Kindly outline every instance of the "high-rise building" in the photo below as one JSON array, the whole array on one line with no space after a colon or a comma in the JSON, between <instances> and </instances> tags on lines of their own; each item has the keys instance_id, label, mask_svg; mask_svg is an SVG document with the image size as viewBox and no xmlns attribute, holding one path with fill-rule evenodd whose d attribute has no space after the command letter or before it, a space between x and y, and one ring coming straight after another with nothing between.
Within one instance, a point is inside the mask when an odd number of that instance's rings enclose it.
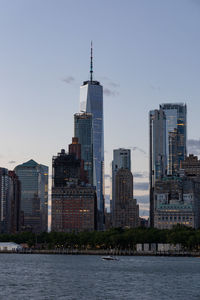
<instances>
[{"instance_id":1,"label":"high-rise building","mask_svg":"<svg viewBox=\"0 0 200 300\"><path fill-rule=\"evenodd\" d=\"M48 227L48 167L37 163L32 159L27 162L17 166L15 169L15 171L21 183L21 209L23 213L24 217L24 230L29 230L38 233L47 231Z\"/></svg>"},{"instance_id":2,"label":"high-rise building","mask_svg":"<svg viewBox=\"0 0 200 300\"><path fill-rule=\"evenodd\" d=\"M150 224L153 228L154 224L154 201L153 197L155 184L157 180L159 180L166 175L175 175L179 172L181 161L185 160L186 154L186 128L187 124L186 117L186 105L182 103L169 103L165 104L161 104L159 110L150 111L149 117L150 125L150 169Z\"/></svg>"},{"instance_id":3,"label":"high-rise building","mask_svg":"<svg viewBox=\"0 0 200 300\"><path fill-rule=\"evenodd\" d=\"M78 144L77 138L73 138L72 143L69 147L69 154L67 154L63 148L57 156L53 156L53 171L52 194L52 231L63 232L69 232L92 231L96 229L96 215L97 211L96 202L96 189L88 183L85 170L84 169L84 163L79 154L81 153L80 144Z\"/></svg>"},{"instance_id":4,"label":"high-rise building","mask_svg":"<svg viewBox=\"0 0 200 300\"><path fill-rule=\"evenodd\" d=\"M111 203L110 208L111 206L111 212L113 212L115 207L115 189L116 179L115 179L117 171L122 168L125 169L129 169L127 170L131 171L131 150L129 149L120 148L118 149L113 150L113 154L112 169L112 196Z\"/></svg>"},{"instance_id":5,"label":"high-rise building","mask_svg":"<svg viewBox=\"0 0 200 300\"><path fill-rule=\"evenodd\" d=\"M180 167L180 163L184 160L187 154L186 148L187 134L187 116L186 118L187 111L186 104L180 103L168 103L164 104L161 104L160 107L164 112L166 117L166 145L167 167L167 171L168 175L172 175L176 174Z\"/></svg>"},{"instance_id":6,"label":"high-rise building","mask_svg":"<svg viewBox=\"0 0 200 300\"><path fill-rule=\"evenodd\" d=\"M0 168L0 233L16 233L20 231L20 223L21 219L20 212L20 195L21 197L20 188L20 183L14 171L8 171L8 170L4 168Z\"/></svg>"},{"instance_id":7,"label":"high-rise building","mask_svg":"<svg viewBox=\"0 0 200 300\"><path fill-rule=\"evenodd\" d=\"M150 137L149 142L150 162L149 166L150 170L149 174L150 188L150 224L153 228L154 214L154 208L153 191L155 184L156 181L164 176L166 171L167 166L166 149L166 118L163 109L159 109L161 110L156 110L150 111L149 116L149 130L150 128L149 135Z\"/></svg>"},{"instance_id":8,"label":"high-rise building","mask_svg":"<svg viewBox=\"0 0 200 300\"><path fill-rule=\"evenodd\" d=\"M78 138L78 140L81 145L81 157L84 161L84 168L86 172L87 170L88 176L88 181L92 186L93 184L93 145L92 138L93 140L92 121L92 114L90 113L80 113L74 115L74 136Z\"/></svg>"},{"instance_id":9,"label":"high-rise building","mask_svg":"<svg viewBox=\"0 0 200 300\"><path fill-rule=\"evenodd\" d=\"M93 81L93 68L92 45L91 48L91 59L90 80L84 82L80 89L80 111L92 114L93 142L93 183L96 188L97 194L98 219L98 227L100 230L103 229L104 217L104 137L103 114L103 88L98 81Z\"/></svg>"},{"instance_id":10,"label":"high-rise building","mask_svg":"<svg viewBox=\"0 0 200 300\"><path fill-rule=\"evenodd\" d=\"M130 170L121 168L116 172L115 178L116 182L115 187L115 206L113 210L113 219L112 223L113 227L129 228L133 228L139 226L139 207L136 202L136 199L133 198L133 176Z\"/></svg>"}]
</instances>

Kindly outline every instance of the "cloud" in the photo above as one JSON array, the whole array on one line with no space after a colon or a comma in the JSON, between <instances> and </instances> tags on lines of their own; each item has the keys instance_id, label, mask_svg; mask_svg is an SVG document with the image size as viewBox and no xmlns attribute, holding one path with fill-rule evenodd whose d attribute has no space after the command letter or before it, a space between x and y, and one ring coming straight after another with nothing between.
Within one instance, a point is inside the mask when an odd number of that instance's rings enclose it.
<instances>
[{"instance_id":1,"label":"cloud","mask_svg":"<svg viewBox=\"0 0 200 300\"><path fill-rule=\"evenodd\" d=\"M12 160L7 163L11 164L16 164L16 161Z\"/></svg>"},{"instance_id":2,"label":"cloud","mask_svg":"<svg viewBox=\"0 0 200 300\"><path fill-rule=\"evenodd\" d=\"M141 195L143 196L139 196L133 197L137 199L137 203L140 204L148 204L149 206L149 195Z\"/></svg>"},{"instance_id":3,"label":"cloud","mask_svg":"<svg viewBox=\"0 0 200 300\"><path fill-rule=\"evenodd\" d=\"M104 90L104 95L112 97L118 96L119 94L119 92L114 90L112 90L108 88L104 88L103 92Z\"/></svg>"},{"instance_id":4,"label":"cloud","mask_svg":"<svg viewBox=\"0 0 200 300\"><path fill-rule=\"evenodd\" d=\"M145 209L141 209L139 212L140 217L147 217L148 219L149 215L149 210Z\"/></svg>"},{"instance_id":5,"label":"cloud","mask_svg":"<svg viewBox=\"0 0 200 300\"><path fill-rule=\"evenodd\" d=\"M160 86L150 85L150 88L155 91L160 91L161 87L160 89Z\"/></svg>"},{"instance_id":6,"label":"cloud","mask_svg":"<svg viewBox=\"0 0 200 300\"><path fill-rule=\"evenodd\" d=\"M118 83L114 82L109 78L105 76L101 77L100 79L106 82L107 84L108 85L112 87L116 88L120 86Z\"/></svg>"},{"instance_id":7,"label":"cloud","mask_svg":"<svg viewBox=\"0 0 200 300\"><path fill-rule=\"evenodd\" d=\"M72 76L68 76L64 78L61 80L67 84L70 84L74 82L75 80L76 79Z\"/></svg>"},{"instance_id":8,"label":"cloud","mask_svg":"<svg viewBox=\"0 0 200 300\"><path fill-rule=\"evenodd\" d=\"M146 151L145 151L142 149L136 146L134 147L128 147L134 151L136 151L136 150L146 155L147 154Z\"/></svg>"},{"instance_id":9,"label":"cloud","mask_svg":"<svg viewBox=\"0 0 200 300\"><path fill-rule=\"evenodd\" d=\"M136 183L134 183L134 190L140 190L145 191L149 189L149 183L147 182L139 182L141 183L138 182Z\"/></svg>"},{"instance_id":10,"label":"cloud","mask_svg":"<svg viewBox=\"0 0 200 300\"><path fill-rule=\"evenodd\" d=\"M148 178L148 172L134 172L133 175L135 178Z\"/></svg>"},{"instance_id":11,"label":"cloud","mask_svg":"<svg viewBox=\"0 0 200 300\"><path fill-rule=\"evenodd\" d=\"M190 153L196 155L200 155L200 139L196 140L198 139L189 139L187 143L188 149L188 153Z\"/></svg>"}]
</instances>

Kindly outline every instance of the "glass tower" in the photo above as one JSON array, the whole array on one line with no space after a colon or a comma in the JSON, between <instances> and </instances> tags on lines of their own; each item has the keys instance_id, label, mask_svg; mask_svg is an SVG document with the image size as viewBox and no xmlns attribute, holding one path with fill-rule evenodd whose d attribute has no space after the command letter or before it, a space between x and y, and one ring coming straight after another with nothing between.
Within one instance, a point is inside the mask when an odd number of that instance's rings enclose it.
<instances>
[{"instance_id":1,"label":"glass tower","mask_svg":"<svg viewBox=\"0 0 200 300\"><path fill-rule=\"evenodd\" d=\"M93 138L92 136L93 144L93 184L96 188L97 196L98 220L99 229L103 229L104 217L104 139L103 116L103 88L98 81L94 81L93 78L92 53L92 46L91 48L91 59L90 80L84 82L80 89L80 112L92 113L92 118Z\"/></svg>"},{"instance_id":2,"label":"glass tower","mask_svg":"<svg viewBox=\"0 0 200 300\"><path fill-rule=\"evenodd\" d=\"M167 103L165 104L161 104L159 110L154 110L150 111L149 119L150 123L150 190L150 222L153 227L153 217L154 211L153 194L154 190L155 182L161 178L166 175L176 175L180 168L181 161L184 161L186 154L186 142L187 136L186 132L187 124L186 115L187 111L186 104L180 103Z\"/></svg>"},{"instance_id":3,"label":"glass tower","mask_svg":"<svg viewBox=\"0 0 200 300\"><path fill-rule=\"evenodd\" d=\"M186 141L187 137L186 130L187 124L186 115L187 111L186 104L180 103L174 103L176 104L169 103L161 104L160 107L164 112L166 117L166 142L167 148L166 146L167 164L167 171L168 175L176 174L180 166L180 162L184 160L186 156Z\"/></svg>"},{"instance_id":4,"label":"glass tower","mask_svg":"<svg viewBox=\"0 0 200 300\"><path fill-rule=\"evenodd\" d=\"M88 178L88 182L92 185L93 185L93 146L92 137L93 139L92 133L93 135L92 128L92 114L90 113L81 113L79 114L75 114L74 117L74 136L78 138L78 140L81 145L81 157L84 161L84 168L87 173Z\"/></svg>"},{"instance_id":5,"label":"glass tower","mask_svg":"<svg viewBox=\"0 0 200 300\"><path fill-rule=\"evenodd\" d=\"M21 209L24 215L24 224L25 228L30 230L34 232L42 232L47 231L48 221L48 167L37 163L33 160L29 160L28 162L18 165L15 169L16 174L21 182Z\"/></svg>"}]
</instances>

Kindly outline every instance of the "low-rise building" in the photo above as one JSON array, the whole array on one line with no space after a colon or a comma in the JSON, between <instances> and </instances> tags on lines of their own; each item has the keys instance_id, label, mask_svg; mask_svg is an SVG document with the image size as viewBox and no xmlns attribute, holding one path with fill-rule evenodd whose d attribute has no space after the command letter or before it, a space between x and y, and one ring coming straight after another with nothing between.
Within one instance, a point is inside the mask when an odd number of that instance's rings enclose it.
<instances>
[{"instance_id":1,"label":"low-rise building","mask_svg":"<svg viewBox=\"0 0 200 300\"><path fill-rule=\"evenodd\" d=\"M58 188L60 187L52 187L52 231L61 232L73 232L88 231L92 231L96 230L96 213L97 209L96 204L96 191L94 187L71 185L73 186Z\"/></svg>"},{"instance_id":2,"label":"low-rise building","mask_svg":"<svg viewBox=\"0 0 200 300\"><path fill-rule=\"evenodd\" d=\"M22 246L20 246L20 245L13 242L0 242L0 251L13 251L22 250Z\"/></svg>"}]
</instances>

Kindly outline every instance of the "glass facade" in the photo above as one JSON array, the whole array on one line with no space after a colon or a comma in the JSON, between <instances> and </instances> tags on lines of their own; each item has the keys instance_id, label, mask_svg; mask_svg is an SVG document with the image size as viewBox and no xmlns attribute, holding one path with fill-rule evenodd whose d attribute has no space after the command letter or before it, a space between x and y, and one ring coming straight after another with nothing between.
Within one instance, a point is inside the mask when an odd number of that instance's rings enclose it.
<instances>
[{"instance_id":1,"label":"glass facade","mask_svg":"<svg viewBox=\"0 0 200 300\"><path fill-rule=\"evenodd\" d=\"M4 168L0 168L0 233L14 233L19 232L20 228L20 183L15 173Z\"/></svg>"},{"instance_id":2,"label":"glass facade","mask_svg":"<svg viewBox=\"0 0 200 300\"><path fill-rule=\"evenodd\" d=\"M100 223L103 223L104 207L104 139L103 116L103 88L98 81L87 81L83 83L80 89L80 111L93 114L92 115L93 139L93 183L96 187L97 195L97 205L100 216Z\"/></svg>"},{"instance_id":3,"label":"glass facade","mask_svg":"<svg viewBox=\"0 0 200 300\"><path fill-rule=\"evenodd\" d=\"M19 165L14 169L21 182L21 209L24 215L24 225L25 229L30 230L34 232L40 232L47 231L48 227L48 167L37 163L33 159L21 165Z\"/></svg>"},{"instance_id":4,"label":"glass facade","mask_svg":"<svg viewBox=\"0 0 200 300\"><path fill-rule=\"evenodd\" d=\"M185 104L181 103L176 103L174 104L169 103L165 104L161 104L160 107L164 112L166 117L166 142L167 148L166 146L167 164L167 171L168 175L176 174L180 166L180 162L184 160L186 156L186 141L187 137L186 130L187 125L186 114L187 110Z\"/></svg>"},{"instance_id":5,"label":"glass facade","mask_svg":"<svg viewBox=\"0 0 200 300\"><path fill-rule=\"evenodd\" d=\"M75 114L74 117L74 136L78 138L78 141L81 145L81 157L84 161L84 168L87 173L89 183L93 186L93 142L92 119L92 114L88 113L81 113L79 114Z\"/></svg>"},{"instance_id":6,"label":"glass facade","mask_svg":"<svg viewBox=\"0 0 200 300\"><path fill-rule=\"evenodd\" d=\"M149 118L150 132L149 130L150 144L149 142L150 150L150 192L150 223L153 227L154 213L154 203L153 194L156 181L161 179L164 175L172 175L177 174L180 167L181 161L185 160L186 154L186 137L187 139L186 130L187 125L186 116L186 105L182 103L168 103L164 104L161 104L159 110L154 110L150 111Z\"/></svg>"}]
</instances>

